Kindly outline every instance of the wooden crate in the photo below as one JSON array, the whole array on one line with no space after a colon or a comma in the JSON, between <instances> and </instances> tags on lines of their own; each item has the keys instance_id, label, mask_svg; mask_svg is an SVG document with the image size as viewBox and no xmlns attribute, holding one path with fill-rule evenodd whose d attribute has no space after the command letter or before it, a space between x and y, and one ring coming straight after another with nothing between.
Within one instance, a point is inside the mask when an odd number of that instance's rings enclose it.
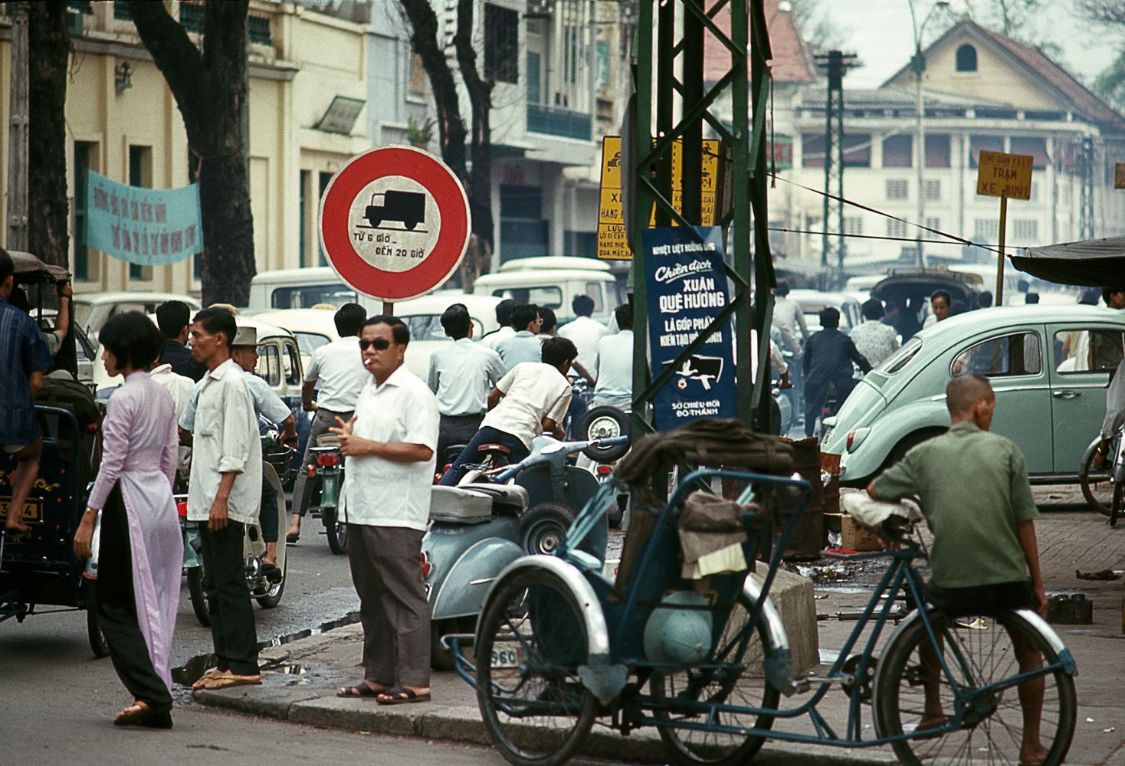
<instances>
[{"instance_id":1,"label":"wooden crate","mask_svg":"<svg viewBox=\"0 0 1125 766\"><path fill-rule=\"evenodd\" d=\"M844 513L841 518L842 548L858 551L875 551L884 549L883 540L879 535L860 526L850 514Z\"/></svg>"}]
</instances>

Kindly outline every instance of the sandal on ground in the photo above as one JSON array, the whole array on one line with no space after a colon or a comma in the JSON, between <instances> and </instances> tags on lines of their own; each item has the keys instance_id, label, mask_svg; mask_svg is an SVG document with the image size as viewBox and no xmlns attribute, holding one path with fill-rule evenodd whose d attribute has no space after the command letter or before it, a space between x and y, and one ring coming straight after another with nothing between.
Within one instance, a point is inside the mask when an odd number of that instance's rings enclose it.
<instances>
[{"instance_id":1,"label":"sandal on ground","mask_svg":"<svg viewBox=\"0 0 1125 766\"><path fill-rule=\"evenodd\" d=\"M260 674L250 675L239 675L227 671L202 680L205 684L198 688L205 690L219 690L244 685L261 685L261 678Z\"/></svg>"},{"instance_id":2,"label":"sandal on ground","mask_svg":"<svg viewBox=\"0 0 1125 766\"><path fill-rule=\"evenodd\" d=\"M201 677L194 682L191 686L192 690L196 690L204 688L208 680L220 675L229 673L228 669L224 669L217 667L213 667L204 672Z\"/></svg>"},{"instance_id":3,"label":"sandal on ground","mask_svg":"<svg viewBox=\"0 0 1125 766\"><path fill-rule=\"evenodd\" d=\"M429 702L432 695L428 692L421 694L410 688L406 687L395 687L377 695L377 702L381 705L396 705Z\"/></svg>"},{"instance_id":4,"label":"sandal on ground","mask_svg":"<svg viewBox=\"0 0 1125 766\"><path fill-rule=\"evenodd\" d=\"M118 714L113 722L115 726L124 727L135 726L159 729L171 729L173 725L170 710L154 710L148 704L138 701L123 710Z\"/></svg>"},{"instance_id":5,"label":"sandal on ground","mask_svg":"<svg viewBox=\"0 0 1125 766\"><path fill-rule=\"evenodd\" d=\"M298 541L300 536L299 532L290 532L286 534L286 545L295 545Z\"/></svg>"},{"instance_id":6,"label":"sandal on ground","mask_svg":"<svg viewBox=\"0 0 1125 766\"><path fill-rule=\"evenodd\" d=\"M373 687L365 681L362 681L353 686L342 687L337 690L337 697L346 698L376 698L389 692L391 688L380 685L377 689Z\"/></svg>"}]
</instances>

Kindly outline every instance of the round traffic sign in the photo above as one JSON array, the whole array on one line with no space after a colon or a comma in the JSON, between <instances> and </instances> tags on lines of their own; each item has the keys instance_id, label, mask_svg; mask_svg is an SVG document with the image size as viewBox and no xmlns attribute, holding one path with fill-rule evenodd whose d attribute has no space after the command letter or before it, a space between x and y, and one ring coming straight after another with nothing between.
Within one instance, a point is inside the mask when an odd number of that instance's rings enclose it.
<instances>
[{"instance_id":1,"label":"round traffic sign","mask_svg":"<svg viewBox=\"0 0 1125 766\"><path fill-rule=\"evenodd\" d=\"M346 283L367 295L391 303L425 294L445 281L456 269L464 255L470 235L469 205L462 183L444 163L421 149L395 146L375 149L352 158L330 181L320 201L319 239L330 264Z\"/></svg>"}]
</instances>

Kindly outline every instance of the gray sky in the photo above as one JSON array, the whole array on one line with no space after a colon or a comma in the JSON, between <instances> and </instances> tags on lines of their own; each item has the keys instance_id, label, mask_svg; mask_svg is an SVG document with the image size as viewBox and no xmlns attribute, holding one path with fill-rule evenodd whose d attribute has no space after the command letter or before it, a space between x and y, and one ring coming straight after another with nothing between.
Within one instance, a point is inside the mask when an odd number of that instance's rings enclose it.
<instances>
[{"instance_id":1,"label":"gray sky","mask_svg":"<svg viewBox=\"0 0 1125 766\"><path fill-rule=\"evenodd\" d=\"M859 54L864 66L847 73L845 88L874 88L908 62L913 51L913 35L910 10L906 0L820 0L820 13L846 32L847 42L843 50ZM1099 73L1112 62L1116 54L1115 44L1121 44L1120 35L1110 35L1100 28L1092 27L1078 17L1069 0L1044 0L1045 10L1036 22L1037 29L1050 31L1045 37L1062 46L1063 58L1059 63L1088 86ZM937 11L926 26L923 46L934 41L937 32L944 28L938 24ZM933 5L932 0L914 0L919 23ZM950 10L957 15L965 8L963 0L952 0Z\"/></svg>"}]
</instances>

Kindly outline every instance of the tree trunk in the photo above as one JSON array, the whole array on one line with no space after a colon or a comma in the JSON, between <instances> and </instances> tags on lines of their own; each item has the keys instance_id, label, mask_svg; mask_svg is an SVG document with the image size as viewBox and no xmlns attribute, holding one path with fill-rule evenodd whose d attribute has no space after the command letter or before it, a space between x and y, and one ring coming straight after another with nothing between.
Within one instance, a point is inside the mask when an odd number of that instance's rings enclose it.
<instances>
[{"instance_id":1,"label":"tree trunk","mask_svg":"<svg viewBox=\"0 0 1125 766\"><path fill-rule=\"evenodd\" d=\"M246 38L248 0L228 0L206 3L202 53L195 45L181 25L169 16L163 3L129 0L129 6L141 39L165 78L183 116L193 168L197 170L200 187L204 249L202 256L202 299L205 306L217 301L243 306L248 303L250 281L255 273L252 214L250 206L248 162L243 142L245 106L248 96Z\"/></svg>"},{"instance_id":2,"label":"tree trunk","mask_svg":"<svg viewBox=\"0 0 1125 766\"><path fill-rule=\"evenodd\" d=\"M67 30L67 4L31 2L28 6L29 105L28 179L28 249L46 263L67 267L69 262L68 233L68 214L65 109L70 42ZM75 177L75 184L84 183L86 179Z\"/></svg>"}]
</instances>

